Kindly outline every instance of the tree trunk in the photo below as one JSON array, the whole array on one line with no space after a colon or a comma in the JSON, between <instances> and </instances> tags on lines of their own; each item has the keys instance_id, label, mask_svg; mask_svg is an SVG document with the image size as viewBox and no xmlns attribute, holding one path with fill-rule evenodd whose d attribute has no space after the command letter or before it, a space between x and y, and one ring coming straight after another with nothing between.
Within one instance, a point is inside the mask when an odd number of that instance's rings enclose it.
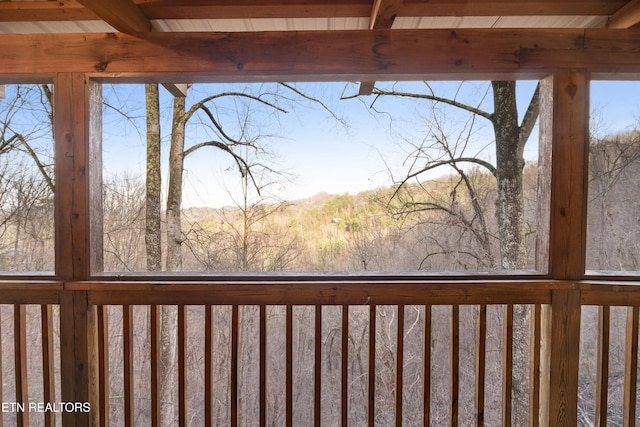
<instances>
[{"instance_id":1,"label":"tree trunk","mask_svg":"<svg viewBox=\"0 0 640 427\"><path fill-rule=\"evenodd\" d=\"M169 171L166 212L167 228L167 243L166 266L167 271L180 271L182 268L182 255L181 251L184 238L181 229L181 214L182 192L184 157L185 130L186 120L185 108L186 100L183 96L179 98L174 98L174 108L172 126L171 144L169 158Z\"/></svg>"},{"instance_id":2,"label":"tree trunk","mask_svg":"<svg viewBox=\"0 0 640 427\"><path fill-rule=\"evenodd\" d=\"M517 270L526 268L526 253L524 241L524 224L523 173L525 164L523 152L526 141L521 141L516 100L516 81L493 81L492 85L494 94L494 106L493 122L496 141L496 164L498 193L496 205L496 211L500 241L500 267L507 270Z\"/></svg>"},{"instance_id":3,"label":"tree trunk","mask_svg":"<svg viewBox=\"0 0 640 427\"><path fill-rule=\"evenodd\" d=\"M177 96L174 101L171 142L169 157L169 172L166 210L167 232L167 245L165 266L167 271L180 271L182 267L182 249L183 237L181 225L182 182L183 174L185 131L186 117L185 110L186 98ZM162 306L161 313L161 352L160 359L162 380L161 393L162 404L161 419L161 425L170 426L175 424L174 403L178 399L174 399L176 384L175 378L177 327L176 306Z\"/></svg>"},{"instance_id":4,"label":"tree trunk","mask_svg":"<svg viewBox=\"0 0 640 427\"><path fill-rule=\"evenodd\" d=\"M147 147L146 170L145 235L147 271L161 271L161 262L162 258L161 249L161 161L159 93L157 84L145 84L145 91L147 114Z\"/></svg>"},{"instance_id":5,"label":"tree trunk","mask_svg":"<svg viewBox=\"0 0 640 427\"><path fill-rule=\"evenodd\" d=\"M494 105L493 123L496 141L496 164L498 193L496 204L496 211L500 244L500 268L508 270L520 270L526 268L527 262L524 234L524 200L523 193L524 147L526 140L522 140L516 101L516 81L493 81ZM512 380L513 387L512 424L518 426L526 426L528 422L528 353L529 329L527 325L529 309L525 306L515 305L513 316L513 359Z\"/></svg>"}]
</instances>

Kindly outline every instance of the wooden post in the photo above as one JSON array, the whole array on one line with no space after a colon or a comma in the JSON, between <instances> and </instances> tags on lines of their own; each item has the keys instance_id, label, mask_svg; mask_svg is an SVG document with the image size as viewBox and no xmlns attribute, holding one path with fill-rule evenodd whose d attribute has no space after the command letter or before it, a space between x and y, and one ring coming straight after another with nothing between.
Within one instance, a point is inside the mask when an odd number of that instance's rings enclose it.
<instances>
[{"instance_id":1,"label":"wooden post","mask_svg":"<svg viewBox=\"0 0 640 427\"><path fill-rule=\"evenodd\" d=\"M550 426L577 426L577 391L578 387L580 314L580 290L552 290L552 303L548 314L550 318L550 334L547 338L549 351L547 364L548 372L542 393L547 398L548 412L540 424Z\"/></svg>"},{"instance_id":2,"label":"wooden post","mask_svg":"<svg viewBox=\"0 0 640 427\"><path fill-rule=\"evenodd\" d=\"M586 218L588 171L588 146L589 80L586 70L563 70L555 74L553 89L553 125L550 242L549 250L550 264L550 273L554 279L565 280L579 280L584 275L586 246Z\"/></svg>"},{"instance_id":3,"label":"wooden post","mask_svg":"<svg viewBox=\"0 0 640 427\"><path fill-rule=\"evenodd\" d=\"M541 116L541 133L546 133L545 129L551 129L551 135L541 135L541 150L546 151L551 148L551 190L549 234L549 272L552 278L570 282L579 280L584 274L587 186L588 148L588 74L585 70L568 69L555 72L551 85L547 79L543 87L542 98L553 105L551 111L543 109ZM553 290L551 306L542 307L540 378L540 426L577 426L577 396L579 356L580 314L580 293L577 289Z\"/></svg>"},{"instance_id":4,"label":"wooden post","mask_svg":"<svg viewBox=\"0 0 640 427\"><path fill-rule=\"evenodd\" d=\"M102 235L100 227L91 227L92 214L95 223L101 223L99 204L101 199L99 132L92 132L93 138L89 138L91 118L99 126L99 114L91 116L90 111L99 112L101 103L95 101L100 92L98 83L89 84L83 73L60 73L55 80L54 118L56 192L55 196L56 246L56 275L64 282L90 279L92 267L101 269L101 241L98 236ZM92 356L97 340L97 329L95 308L88 305L86 292L63 290L60 296L60 320L61 362L61 401L92 405L90 412L76 411L63 413L62 420L64 426L80 426L95 425L98 419L97 358Z\"/></svg>"}]
</instances>

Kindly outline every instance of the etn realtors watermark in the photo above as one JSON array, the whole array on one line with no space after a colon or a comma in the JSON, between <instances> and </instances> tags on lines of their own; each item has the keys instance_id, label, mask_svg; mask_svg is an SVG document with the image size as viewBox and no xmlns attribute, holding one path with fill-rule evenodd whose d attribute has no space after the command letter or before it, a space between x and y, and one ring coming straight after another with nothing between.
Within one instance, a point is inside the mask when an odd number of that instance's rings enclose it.
<instances>
[{"instance_id":1,"label":"etn realtors watermark","mask_svg":"<svg viewBox=\"0 0 640 427\"><path fill-rule=\"evenodd\" d=\"M0 405L0 409L2 413L12 413L25 412L44 413L48 412L55 413L87 413L91 411L91 406L89 402L9 402L2 402Z\"/></svg>"}]
</instances>

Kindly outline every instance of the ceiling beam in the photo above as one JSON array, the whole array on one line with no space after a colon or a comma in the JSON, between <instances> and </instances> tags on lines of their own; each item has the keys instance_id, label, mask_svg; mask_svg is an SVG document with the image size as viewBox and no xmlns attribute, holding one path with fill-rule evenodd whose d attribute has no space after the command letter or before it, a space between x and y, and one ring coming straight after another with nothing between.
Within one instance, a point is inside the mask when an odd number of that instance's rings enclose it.
<instances>
[{"instance_id":1,"label":"ceiling beam","mask_svg":"<svg viewBox=\"0 0 640 427\"><path fill-rule=\"evenodd\" d=\"M270 18L281 17L285 18L308 17L370 17L372 0L217 0L217 2L172 0L138 0L138 5L150 19L254 18ZM490 16L565 15L608 16L623 5L626 0L523 0L519 1L491 0L470 0L462 1L440 0L406 0L397 16Z\"/></svg>"},{"instance_id":2,"label":"ceiling beam","mask_svg":"<svg viewBox=\"0 0 640 427\"><path fill-rule=\"evenodd\" d=\"M369 29L390 29L403 3L403 0L374 0L370 21Z\"/></svg>"},{"instance_id":3,"label":"ceiling beam","mask_svg":"<svg viewBox=\"0 0 640 427\"><path fill-rule=\"evenodd\" d=\"M432 78L455 80L463 77L481 79L503 76L523 77L541 77L560 68L583 68L600 73L617 72L640 73L640 29L614 30L609 29L565 30L469 29L465 30L395 30L351 31L347 30L226 33L170 33L152 32L136 37L120 33L0 35L0 80L4 76L69 72L86 72L97 78L111 76L141 82L154 81L162 83L213 81L344 81L409 80Z\"/></svg>"},{"instance_id":4,"label":"ceiling beam","mask_svg":"<svg viewBox=\"0 0 640 427\"><path fill-rule=\"evenodd\" d=\"M181 84L163 83L162 85L169 93L175 97L179 98L183 98L187 96L188 84Z\"/></svg>"},{"instance_id":5,"label":"ceiling beam","mask_svg":"<svg viewBox=\"0 0 640 427\"><path fill-rule=\"evenodd\" d=\"M369 29L391 29L397 15L403 3L403 0L374 0L370 20ZM358 94L362 96L371 95L375 85L375 81L364 81L359 84Z\"/></svg>"},{"instance_id":6,"label":"ceiling beam","mask_svg":"<svg viewBox=\"0 0 640 427\"><path fill-rule=\"evenodd\" d=\"M640 23L640 0L631 0L611 16L608 22L608 27L616 29L625 29L630 28Z\"/></svg>"},{"instance_id":7,"label":"ceiling beam","mask_svg":"<svg viewBox=\"0 0 640 427\"><path fill-rule=\"evenodd\" d=\"M119 31L123 33L134 35L136 34L150 32L152 28L150 21L136 5L132 0L111 0L107 1L99 0L78 0L78 2L94 13L103 20Z\"/></svg>"},{"instance_id":8,"label":"ceiling beam","mask_svg":"<svg viewBox=\"0 0 640 427\"><path fill-rule=\"evenodd\" d=\"M0 2L0 22L57 21L97 20L100 19L96 14L86 8L76 0L56 2L48 1L27 1L15 2L11 1L5 2Z\"/></svg>"},{"instance_id":9,"label":"ceiling beam","mask_svg":"<svg viewBox=\"0 0 640 427\"><path fill-rule=\"evenodd\" d=\"M52 1L34 0L32 1L0 1L0 22L41 21L64 21L104 19L108 11L139 9L147 19L219 19L242 18L303 18L326 17L370 17L372 9L372 0L224 0L210 1L182 0L133 0L125 1L73 0ZM531 15L544 16L564 15L569 16L610 16L625 5L626 0L550 0L524 1L485 0L465 1L437 0L405 0L397 16L527 16ZM95 13L103 2L106 12Z\"/></svg>"}]
</instances>

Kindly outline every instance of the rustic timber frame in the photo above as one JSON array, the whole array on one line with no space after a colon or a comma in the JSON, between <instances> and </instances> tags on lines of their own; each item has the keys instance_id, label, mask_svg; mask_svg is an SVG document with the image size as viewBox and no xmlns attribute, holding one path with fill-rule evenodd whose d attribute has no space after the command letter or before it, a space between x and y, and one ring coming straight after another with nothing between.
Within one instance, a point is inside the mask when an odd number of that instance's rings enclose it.
<instances>
[{"instance_id":1,"label":"rustic timber frame","mask_svg":"<svg viewBox=\"0 0 640 427\"><path fill-rule=\"evenodd\" d=\"M99 305L243 304L251 294L255 304L356 304L366 300L371 304L529 304L542 304L542 350L540 387L540 418L532 414L532 424L577 426L577 388L580 305L640 307L640 275L629 275L609 278L585 275L589 84L592 78L630 79L640 77L640 30L593 29L581 30L375 30L367 31L231 33L189 33L0 35L0 83L25 82L52 82L55 92L56 199L55 203L56 269L53 276L0 276L0 303L61 305L62 400L72 402L99 401L97 371ZM473 79L513 79L532 78L545 80L550 137L551 164L547 172L551 197L549 211L548 274L532 276L389 276L307 277L233 278L214 276L148 275L109 277L101 274L101 185L100 142L95 129L101 81L180 83L223 81L287 81ZM97 413L64 414L64 426L84 426L97 421ZM635 417L635 405L627 404L631 420ZM636 355L638 324L636 307L635 314Z\"/></svg>"}]
</instances>

